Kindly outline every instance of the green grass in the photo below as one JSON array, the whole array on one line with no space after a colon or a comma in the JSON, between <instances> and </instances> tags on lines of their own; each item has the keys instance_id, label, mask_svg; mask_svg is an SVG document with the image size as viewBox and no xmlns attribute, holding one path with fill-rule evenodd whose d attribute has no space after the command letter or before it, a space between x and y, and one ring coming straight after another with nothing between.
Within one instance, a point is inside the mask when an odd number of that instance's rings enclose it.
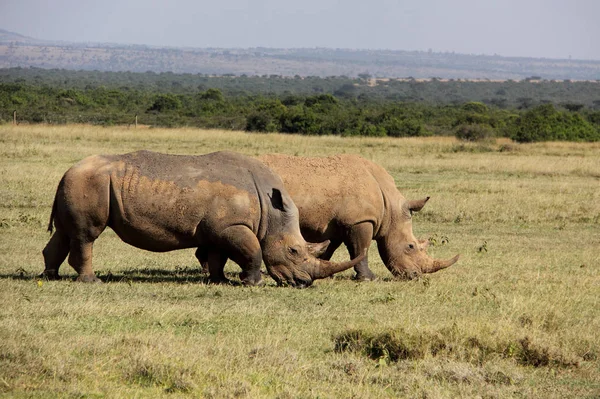
<instances>
[{"instance_id":1,"label":"green grass","mask_svg":"<svg viewBox=\"0 0 600 399\"><path fill-rule=\"evenodd\" d=\"M559 143L520 145L510 143L462 144L452 139L379 139L246 134L220 131L105 128L82 126L0 126L0 378L0 397L283 397L431 397L598 397L600 389L600 145ZM374 245L370 252L370 266L380 278L377 282L355 283L348 271L305 290L278 288L268 276L266 287L254 288L207 285L191 250L159 254L145 252L123 244L112 231L106 231L95 244L94 268L107 284L89 285L69 281L47 282L35 278L44 269L41 251L49 238L46 229L56 184L66 169L81 158L94 153L119 153L143 148L167 152L197 154L226 148L252 155L268 152L315 155L355 152L386 166L407 198L433 197L414 219L415 235L420 238L434 237L438 243L429 250L437 258L462 253L458 264L417 281L395 281L382 264ZM230 262L225 270L235 280L240 269ZM75 272L65 263L60 273L74 278ZM333 259L344 260L348 254L341 248Z\"/></svg>"}]
</instances>

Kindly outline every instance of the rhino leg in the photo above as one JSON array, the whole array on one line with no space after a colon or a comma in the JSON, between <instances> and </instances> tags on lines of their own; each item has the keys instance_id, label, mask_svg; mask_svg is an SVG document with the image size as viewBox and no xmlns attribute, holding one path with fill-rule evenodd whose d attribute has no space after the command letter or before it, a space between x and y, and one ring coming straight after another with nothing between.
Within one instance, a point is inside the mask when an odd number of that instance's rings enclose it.
<instances>
[{"instance_id":1,"label":"rhino leg","mask_svg":"<svg viewBox=\"0 0 600 399\"><path fill-rule=\"evenodd\" d=\"M331 240L331 241L325 252L321 255L320 254L319 258L325 260L330 260L335 251L337 250L342 243L341 241Z\"/></svg>"},{"instance_id":2,"label":"rhino leg","mask_svg":"<svg viewBox=\"0 0 600 399\"><path fill-rule=\"evenodd\" d=\"M214 284L229 284L230 282L226 277L224 273L224 267L228 258L225 254L219 251L209 251L206 256L206 263L209 273L209 281Z\"/></svg>"},{"instance_id":3,"label":"rhino leg","mask_svg":"<svg viewBox=\"0 0 600 399\"><path fill-rule=\"evenodd\" d=\"M208 251L204 248L200 247L196 250L195 254L196 258L197 258L201 265L201 271L206 274L209 273L208 255Z\"/></svg>"},{"instance_id":4,"label":"rhino leg","mask_svg":"<svg viewBox=\"0 0 600 399\"><path fill-rule=\"evenodd\" d=\"M70 243L69 264L80 274L76 280L80 282L101 282L101 280L96 277L92 268L92 263L93 241L83 241L76 239L71 239Z\"/></svg>"},{"instance_id":5,"label":"rhino leg","mask_svg":"<svg viewBox=\"0 0 600 399\"><path fill-rule=\"evenodd\" d=\"M242 269L240 277L244 285L257 285L261 283L261 274L260 270L262 262L262 251L258 240L254 233L246 226L236 225L227 228L220 233L221 248L224 250L228 257L238 264Z\"/></svg>"},{"instance_id":6,"label":"rhino leg","mask_svg":"<svg viewBox=\"0 0 600 399\"><path fill-rule=\"evenodd\" d=\"M347 246L351 259L355 259L362 254L368 249L373 238L373 227L371 223L365 222L352 226L348 236L344 243ZM359 281L372 281L377 279L376 275L368 268L368 255L354 267L356 274L354 278Z\"/></svg>"},{"instance_id":7,"label":"rhino leg","mask_svg":"<svg viewBox=\"0 0 600 399\"><path fill-rule=\"evenodd\" d=\"M61 231L57 230L52 236L50 240L42 252L44 257L45 267L44 272L39 276L51 280L58 280L60 277L58 272L61 265L68 255L70 247L70 241L67 235Z\"/></svg>"}]
</instances>

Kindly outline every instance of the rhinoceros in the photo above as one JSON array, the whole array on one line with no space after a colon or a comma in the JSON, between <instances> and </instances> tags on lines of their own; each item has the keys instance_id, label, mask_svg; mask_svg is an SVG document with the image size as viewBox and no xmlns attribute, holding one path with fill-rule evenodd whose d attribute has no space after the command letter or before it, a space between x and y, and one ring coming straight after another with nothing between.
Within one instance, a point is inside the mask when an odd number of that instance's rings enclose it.
<instances>
[{"instance_id":1,"label":"rhinoceros","mask_svg":"<svg viewBox=\"0 0 600 399\"><path fill-rule=\"evenodd\" d=\"M429 197L419 200L408 200L397 190L394 180L383 167L356 155L340 155L323 158L299 157L277 154L268 154L257 157L282 178L288 191L299 210L301 232L308 241L331 240L330 245L322 255L322 259L328 259L343 242L348 249L351 258L355 259L368 249L372 240L376 240L379 253L383 262L393 275L407 279L415 278L424 273L431 273L450 266L458 260L458 255L448 260L435 260L426 254L428 240L416 240L412 230L412 213L422 209ZM355 266L356 275L357 280L372 280L377 278L368 266L368 257Z\"/></svg>"},{"instance_id":2,"label":"rhinoceros","mask_svg":"<svg viewBox=\"0 0 600 399\"><path fill-rule=\"evenodd\" d=\"M196 156L172 155L143 151L120 155L97 155L86 158L70 168L60 180L53 205L48 230L52 233L53 223L56 230L43 251L45 269L42 275L49 279L59 279L59 266L69 254L68 262L78 273L77 281L99 282L92 268L92 251L94 242L107 226L112 228L123 241L138 248L156 252L163 252L187 248L197 248L196 257L209 271L209 280L218 283L227 282L223 269L227 259L231 259L242 268L240 278L244 284L255 285L261 282L261 260L265 262L268 272L278 283L301 287L309 286L314 279L324 278L356 265L357 261L334 263L314 257L312 253L322 253L329 242L308 245L300 233L297 208L291 199L279 177L263 164L255 159L232 152L219 152Z\"/></svg>"}]
</instances>

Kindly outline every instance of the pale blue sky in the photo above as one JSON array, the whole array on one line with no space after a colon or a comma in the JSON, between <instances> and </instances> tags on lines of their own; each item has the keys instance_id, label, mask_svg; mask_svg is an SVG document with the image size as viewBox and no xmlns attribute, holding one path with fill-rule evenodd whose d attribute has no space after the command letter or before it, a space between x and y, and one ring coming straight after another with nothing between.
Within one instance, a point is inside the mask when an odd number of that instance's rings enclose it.
<instances>
[{"instance_id":1,"label":"pale blue sky","mask_svg":"<svg viewBox=\"0 0 600 399\"><path fill-rule=\"evenodd\" d=\"M274 0L222 0L204 1L182 0L161 1L155 0L0 0L0 28L41 39L187 47L310 47L453 51L458 53L557 58L593 59L600 60L600 0L414 0L410 1L372 0L308 0L296 1Z\"/></svg>"}]
</instances>

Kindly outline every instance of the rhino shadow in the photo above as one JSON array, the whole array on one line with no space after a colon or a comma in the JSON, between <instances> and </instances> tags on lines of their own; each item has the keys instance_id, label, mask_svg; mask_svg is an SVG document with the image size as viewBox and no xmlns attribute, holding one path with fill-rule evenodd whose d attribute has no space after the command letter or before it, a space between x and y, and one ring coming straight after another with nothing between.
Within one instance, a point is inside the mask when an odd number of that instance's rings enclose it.
<instances>
[{"instance_id":1,"label":"rhino shadow","mask_svg":"<svg viewBox=\"0 0 600 399\"><path fill-rule=\"evenodd\" d=\"M103 283L118 282L162 283L176 283L181 284L192 283L209 284L210 282L208 274L199 269L185 267L176 269L152 268L143 267L138 269L128 269L116 272L108 271L104 273L98 273L99 278ZM0 273L0 279L6 279L26 281L39 280L44 280L45 278L21 268L12 272L4 273ZM234 272L232 273L226 273L227 277L234 280L230 281L230 285L241 285L239 278L239 273ZM60 280L69 281L74 281L78 275L65 275Z\"/></svg>"}]
</instances>

